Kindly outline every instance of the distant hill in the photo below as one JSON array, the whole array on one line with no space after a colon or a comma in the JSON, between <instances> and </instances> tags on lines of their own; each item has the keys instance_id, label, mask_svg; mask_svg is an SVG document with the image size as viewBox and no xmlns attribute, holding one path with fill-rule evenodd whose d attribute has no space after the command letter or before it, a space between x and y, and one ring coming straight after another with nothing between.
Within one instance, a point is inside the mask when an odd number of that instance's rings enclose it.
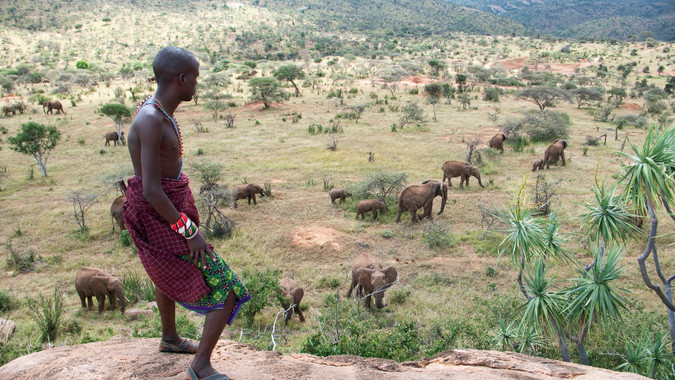
<instances>
[{"instance_id":1,"label":"distant hill","mask_svg":"<svg viewBox=\"0 0 675 380\"><path fill-rule=\"evenodd\" d=\"M494 35L516 34L523 35L527 29L519 23L490 13L465 8L440 0L259 0L257 4L274 9L291 10L311 18L323 30L361 32L379 30L391 30L397 35L409 34L426 35L459 31L473 34Z\"/></svg>"},{"instance_id":2,"label":"distant hill","mask_svg":"<svg viewBox=\"0 0 675 380\"><path fill-rule=\"evenodd\" d=\"M615 38L623 39L651 37L662 40L671 41L675 40L675 1L671 0L506 0L444 0L452 3L500 15L523 24L536 34L549 34L562 37Z\"/></svg>"}]
</instances>

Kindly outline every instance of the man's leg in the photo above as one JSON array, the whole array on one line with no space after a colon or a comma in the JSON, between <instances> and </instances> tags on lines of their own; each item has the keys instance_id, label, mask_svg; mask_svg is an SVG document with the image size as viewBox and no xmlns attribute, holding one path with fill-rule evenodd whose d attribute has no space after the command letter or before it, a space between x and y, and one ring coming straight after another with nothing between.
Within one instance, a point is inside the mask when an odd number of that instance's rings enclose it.
<instances>
[{"instance_id":1,"label":"man's leg","mask_svg":"<svg viewBox=\"0 0 675 380\"><path fill-rule=\"evenodd\" d=\"M206 315L204 328L197 352L190 366L195 372L199 378L205 378L218 372L211 366L210 358L212 353L233 310L236 297L232 289L228 295L224 304L224 308L210 311Z\"/></svg>"},{"instance_id":2,"label":"man's leg","mask_svg":"<svg viewBox=\"0 0 675 380\"><path fill-rule=\"evenodd\" d=\"M155 295L157 304L161 319L162 327L162 340L177 346L182 342L177 332L175 322L175 301L171 299L163 293L155 286Z\"/></svg>"}]
</instances>

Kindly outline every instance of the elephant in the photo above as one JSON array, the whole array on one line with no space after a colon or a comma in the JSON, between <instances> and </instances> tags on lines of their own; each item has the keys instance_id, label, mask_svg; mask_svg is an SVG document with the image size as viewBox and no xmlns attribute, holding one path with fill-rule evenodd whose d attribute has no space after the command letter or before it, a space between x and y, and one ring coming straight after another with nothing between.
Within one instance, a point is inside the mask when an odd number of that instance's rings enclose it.
<instances>
[{"instance_id":1,"label":"elephant","mask_svg":"<svg viewBox=\"0 0 675 380\"><path fill-rule=\"evenodd\" d=\"M103 270L97 268L83 267L76 272L75 283L76 290L81 300L82 308L92 309L93 306L92 297L96 297L98 302L98 313L102 314L105 304L105 297L108 296L112 309L116 309L116 300L119 299L122 315L124 313L126 301L121 280L113 273L111 274ZM85 298L88 302L88 308L85 302Z\"/></svg>"},{"instance_id":2,"label":"elephant","mask_svg":"<svg viewBox=\"0 0 675 380\"><path fill-rule=\"evenodd\" d=\"M351 197L352 195L350 192L345 189L330 189L329 194L331 199L331 203L334 204L336 199L340 199L339 203L344 203L346 197Z\"/></svg>"},{"instance_id":3,"label":"elephant","mask_svg":"<svg viewBox=\"0 0 675 380\"><path fill-rule=\"evenodd\" d=\"M550 169L550 163L557 165L558 158L562 158L562 166L565 166L565 158L564 151L567 146L566 140L557 139L547 147L544 154L544 160L546 164L546 169Z\"/></svg>"},{"instance_id":4,"label":"elephant","mask_svg":"<svg viewBox=\"0 0 675 380\"><path fill-rule=\"evenodd\" d=\"M126 200L126 186L123 179L118 181L118 185L122 191L122 195L115 198L112 203L110 208L110 212L112 217L117 223L121 231L126 230L126 227L123 216L123 206ZM113 221L113 232L115 228Z\"/></svg>"},{"instance_id":5,"label":"elephant","mask_svg":"<svg viewBox=\"0 0 675 380\"><path fill-rule=\"evenodd\" d=\"M544 167L545 161L542 159L535 159L532 166L532 172L534 172L537 170L542 170Z\"/></svg>"},{"instance_id":6,"label":"elephant","mask_svg":"<svg viewBox=\"0 0 675 380\"><path fill-rule=\"evenodd\" d=\"M448 185L452 188L451 178L456 177L461 177L460 183L460 187L463 187L463 183L466 182L467 187L469 184L469 177L473 176L477 179L480 186L483 187L480 174L477 166L469 162L455 161L447 161L442 165L443 174L444 172L442 182L445 182L446 177L448 180Z\"/></svg>"},{"instance_id":7,"label":"elephant","mask_svg":"<svg viewBox=\"0 0 675 380\"><path fill-rule=\"evenodd\" d=\"M499 151L503 154L504 153L503 144L504 140L506 140L506 135L501 132L493 136L489 142L489 147Z\"/></svg>"},{"instance_id":8,"label":"elephant","mask_svg":"<svg viewBox=\"0 0 675 380\"><path fill-rule=\"evenodd\" d=\"M115 147L116 146L117 146L118 141L124 141L124 132L122 131L119 136L116 131L114 132L109 132L104 135L105 139L105 144L106 146L110 146L110 141L113 141Z\"/></svg>"},{"instance_id":9,"label":"elephant","mask_svg":"<svg viewBox=\"0 0 675 380\"><path fill-rule=\"evenodd\" d=\"M7 105L2 107L3 112L4 116L8 117L10 113L14 116L16 115L17 107L16 109L15 105L11 105L7 106Z\"/></svg>"},{"instance_id":10,"label":"elephant","mask_svg":"<svg viewBox=\"0 0 675 380\"><path fill-rule=\"evenodd\" d=\"M238 199L248 199L248 204L250 205L252 199L254 205L257 205L256 198L256 194L258 194L262 197L264 197L265 193L262 187L258 185L254 184L240 184L235 187L234 192L234 208L237 208L237 203L236 203Z\"/></svg>"},{"instance_id":11,"label":"elephant","mask_svg":"<svg viewBox=\"0 0 675 380\"><path fill-rule=\"evenodd\" d=\"M65 114L65 110L63 109L63 105L58 101L44 101L42 107L43 105L43 111L45 114L50 113L54 114L53 113L53 109L57 111L57 113L61 112L61 113Z\"/></svg>"},{"instance_id":12,"label":"elephant","mask_svg":"<svg viewBox=\"0 0 675 380\"><path fill-rule=\"evenodd\" d=\"M371 220L376 220L377 216L377 211L380 210L383 214L386 207L385 203L379 200L373 199L368 199L362 200L357 204L356 210L357 212L356 217L357 221L360 215L362 218L362 220L365 219L365 213L372 211L373 215Z\"/></svg>"},{"instance_id":13,"label":"elephant","mask_svg":"<svg viewBox=\"0 0 675 380\"><path fill-rule=\"evenodd\" d=\"M351 297L352 290L358 286L357 295L360 299L364 294L366 307L371 308L371 296L375 298L375 304L379 310L387 305L384 302L384 292L396 282L398 278L398 273L395 267L390 266L383 270L381 265L371 255L363 253L353 259L352 279L350 287L346 295L347 298Z\"/></svg>"},{"instance_id":14,"label":"elephant","mask_svg":"<svg viewBox=\"0 0 675 380\"><path fill-rule=\"evenodd\" d=\"M416 223L418 220L416 213L419 208L425 208L419 219L421 220L425 217L432 218L432 211L433 201L436 196L442 196L441 210L438 213L439 216L444 210L447 199L448 186L444 182L434 181L426 181L419 185L412 185L405 188L398 196L396 223L400 222L402 212L407 211L411 213L412 222Z\"/></svg>"},{"instance_id":15,"label":"elephant","mask_svg":"<svg viewBox=\"0 0 675 380\"><path fill-rule=\"evenodd\" d=\"M300 306L300 303L304 295L303 289L293 279L286 277L279 281L279 292L281 296L280 298L281 304L284 310L288 310L285 314L285 323L287 324L291 318L294 310L297 313L301 322L305 322L305 319ZM291 304L294 304L293 309L289 310Z\"/></svg>"}]
</instances>

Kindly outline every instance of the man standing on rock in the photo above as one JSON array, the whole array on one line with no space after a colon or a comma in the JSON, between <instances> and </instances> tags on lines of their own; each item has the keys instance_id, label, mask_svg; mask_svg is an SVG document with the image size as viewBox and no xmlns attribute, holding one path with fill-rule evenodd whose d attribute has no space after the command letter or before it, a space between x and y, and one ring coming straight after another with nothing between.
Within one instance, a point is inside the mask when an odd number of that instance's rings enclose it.
<instances>
[{"instance_id":1,"label":"man standing on rock","mask_svg":"<svg viewBox=\"0 0 675 380\"><path fill-rule=\"evenodd\" d=\"M188 369L190 379L229 379L226 375L218 373L211 365L210 356L226 324L232 322L242 304L249 300L250 296L239 278L213 250L199 230L199 216L186 175L182 173L183 159L182 136L177 122L173 116L175 110L182 101L190 101L195 93L200 64L190 51L177 47L166 47L157 54L153 62L153 69L158 87L154 95L145 99L138 109L128 135L128 145L135 174L128 182L127 200L124 206L124 218L131 237L138 249L140 259L155 287L155 293L163 329L159 351L196 354ZM175 301L190 310L206 315L201 342L197 345L179 337L175 324Z\"/></svg>"}]
</instances>

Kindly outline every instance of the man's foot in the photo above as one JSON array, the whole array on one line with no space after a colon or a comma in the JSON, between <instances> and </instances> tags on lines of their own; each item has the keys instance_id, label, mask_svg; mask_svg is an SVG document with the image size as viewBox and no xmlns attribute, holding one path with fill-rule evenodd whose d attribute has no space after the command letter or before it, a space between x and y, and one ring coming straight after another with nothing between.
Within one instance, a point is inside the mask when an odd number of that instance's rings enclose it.
<instances>
[{"instance_id":1,"label":"man's foot","mask_svg":"<svg viewBox=\"0 0 675 380\"><path fill-rule=\"evenodd\" d=\"M185 338L177 345L175 345L169 342L164 340L160 340L159 349L160 352L179 353L191 354L195 354L197 350L198 345L190 341L189 339Z\"/></svg>"},{"instance_id":2,"label":"man's foot","mask_svg":"<svg viewBox=\"0 0 675 380\"><path fill-rule=\"evenodd\" d=\"M196 373L192 368L193 367L189 366L187 371L188 375L187 380L231 380L227 375L216 372L215 373L204 378L199 378Z\"/></svg>"}]
</instances>

